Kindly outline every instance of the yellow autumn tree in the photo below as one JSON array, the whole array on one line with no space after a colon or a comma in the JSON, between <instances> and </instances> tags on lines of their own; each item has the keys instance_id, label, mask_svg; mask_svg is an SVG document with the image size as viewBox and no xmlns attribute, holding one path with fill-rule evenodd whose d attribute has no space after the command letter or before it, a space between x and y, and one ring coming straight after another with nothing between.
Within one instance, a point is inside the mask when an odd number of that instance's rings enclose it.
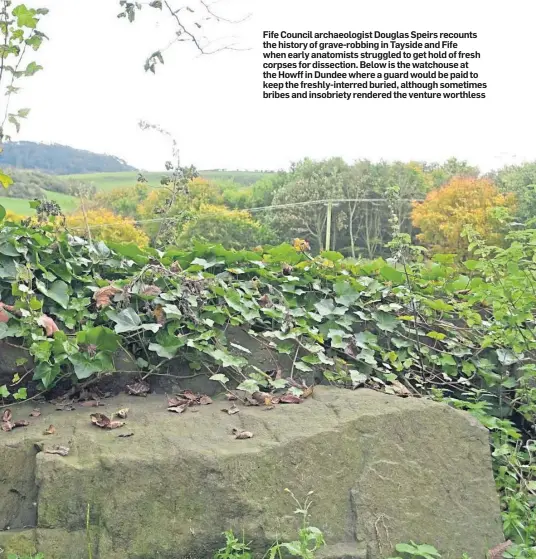
<instances>
[{"instance_id":1,"label":"yellow autumn tree","mask_svg":"<svg viewBox=\"0 0 536 559\"><path fill-rule=\"evenodd\" d=\"M135 226L134 220L117 215L109 210L100 209L98 210L88 210L85 217L82 211L77 212L67 216L66 221L67 228L71 230L81 237L88 237L88 226L93 240L100 240L118 242L133 242L142 247L148 245L149 239L146 234Z\"/></svg>"},{"instance_id":2,"label":"yellow autumn tree","mask_svg":"<svg viewBox=\"0 0 536 559\"><path fill-rule=\"evenodd\" d=\"M424 244L439 252L454 252L460 254L466 254L468 243L466 238L462 237L462 232L465 226L470 226L490 243L500 244L504 233L504 218L510 214L515 207L515 198L513 194L501 194L489 179L456 177L442 187L429 193L424 202L415 203L412 212L412 221L414 226L420 229L420 233L417 237Z\"/></svg>"}]
</instances>

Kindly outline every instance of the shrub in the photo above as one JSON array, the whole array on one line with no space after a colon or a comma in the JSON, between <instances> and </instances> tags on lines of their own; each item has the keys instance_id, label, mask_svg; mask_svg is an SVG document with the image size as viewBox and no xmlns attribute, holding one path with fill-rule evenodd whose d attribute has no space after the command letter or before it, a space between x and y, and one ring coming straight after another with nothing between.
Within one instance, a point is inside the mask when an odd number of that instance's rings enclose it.
<instances>
[{"instance_id":1,"label":"shrub","mask_svg":"<svg viewBox=\"0 0 536 559\"><path fill-rule=\"evenodd\" d=\"M66 217L66 226L81 237L88 237L87 228L89 227L93 240L100 240L120 242L133 242L143 247L148 245L149 239L145 233L136 227L133 220L125 217L119 216L108 210L100 209L102 210L92 210L86 211L86 218L81 210Z\"/></svg>"}]
</instances>

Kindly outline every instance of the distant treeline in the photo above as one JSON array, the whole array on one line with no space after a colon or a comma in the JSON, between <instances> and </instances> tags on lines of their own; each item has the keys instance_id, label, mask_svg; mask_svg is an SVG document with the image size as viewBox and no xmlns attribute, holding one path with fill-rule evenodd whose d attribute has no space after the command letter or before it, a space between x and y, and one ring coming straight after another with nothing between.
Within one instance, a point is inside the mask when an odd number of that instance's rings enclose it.
<instances>
[{"instance_id":1,"label":"distant treeline","mask_svg":"<svg viewBox=\"0 0 536 559\"><path fill-rule=\"evenodd\" d=\"M121 159L115 156L95 153L85 150L76 149L72 147L56 144L49 144L21 141L19 142L10 142L3 145L3 152L0 156L0 162L3 167L9 166L21 169L34 169L57 175L102 172L136 171L136 168L129 165Z\"/></svg>"}]
</instances>

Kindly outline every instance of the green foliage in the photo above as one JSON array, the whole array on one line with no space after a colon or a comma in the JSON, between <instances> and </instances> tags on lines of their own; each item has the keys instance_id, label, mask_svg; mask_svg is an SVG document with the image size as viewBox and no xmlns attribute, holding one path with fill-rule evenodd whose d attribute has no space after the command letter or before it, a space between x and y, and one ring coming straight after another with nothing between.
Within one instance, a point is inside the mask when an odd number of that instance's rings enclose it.
<instances>
[{"instance_id":1,"label":"green foliage","mask_svg":"<svg viewBox=\"0 0 536 559\"><path fill-rule=\"evenodd\" d=\"M396 551L402 554L405 559L415 558L430 559L438 559L442 556L433 546L426 544L417 544L412 541L409 543L400 543L395 546ZM402 557L397 557L389 559L402 559Z\"/></svg>"},{"instance_id":2,"label":"green foliage","mask_svg":"<svg viewBox=\"0 0 536 559\"><path fill-rule=\"evenodd\" d=\"M14 554L9 554L7 555L7 559L45 559L45 555L41 553L37 553L37 554L30 556L26 555L22 556Z\"/></svg>"},{"instance_id":3,"label":"green foliage","mask_svg":"<svg viewBox=\"0 0 536 559\"><path fill-rule=\"evenodd\" d=\"M236 538L232 530L229 530L224 533L226 540L226 546L218 551L214 556L214 559L252 559L252 555L249 547L244 540L241 541Z\"/></svg>"}]
</instances>

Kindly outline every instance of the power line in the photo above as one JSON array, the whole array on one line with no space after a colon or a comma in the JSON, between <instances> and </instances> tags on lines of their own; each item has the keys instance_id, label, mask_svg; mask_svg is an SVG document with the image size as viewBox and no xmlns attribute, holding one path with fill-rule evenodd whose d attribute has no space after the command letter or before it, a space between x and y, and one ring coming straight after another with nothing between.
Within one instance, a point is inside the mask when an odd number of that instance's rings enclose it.
<instances>
[{"instance_id":1,"label":"power line","mask_svg":"<svg viewBox=\"0 0 536 559\"><path fill-rule=\"evenodd\" d=\"M237 211L245 211L250 213L254 213L260 211L280 209L303 206L323 204L328 205L335 205L340 203L359 202L388 202L387 198L360 198L358 199L336 199L332 200L328 199L299 202L260 207L237 209ZM155 223L165 221L171 221L180 219L180 217L174 216L166 217L139 220L131 220L130 223L134 224ZM111 223L98 224L76 227L72 227L73 230L85 230L89 227L91 229L117 225L116 221ZM422 201L425 199L417 199L399 198L398 201L413 202L418 201ZM210 215L211 211L206 213Z\"/></svg>"}]
</instances>

